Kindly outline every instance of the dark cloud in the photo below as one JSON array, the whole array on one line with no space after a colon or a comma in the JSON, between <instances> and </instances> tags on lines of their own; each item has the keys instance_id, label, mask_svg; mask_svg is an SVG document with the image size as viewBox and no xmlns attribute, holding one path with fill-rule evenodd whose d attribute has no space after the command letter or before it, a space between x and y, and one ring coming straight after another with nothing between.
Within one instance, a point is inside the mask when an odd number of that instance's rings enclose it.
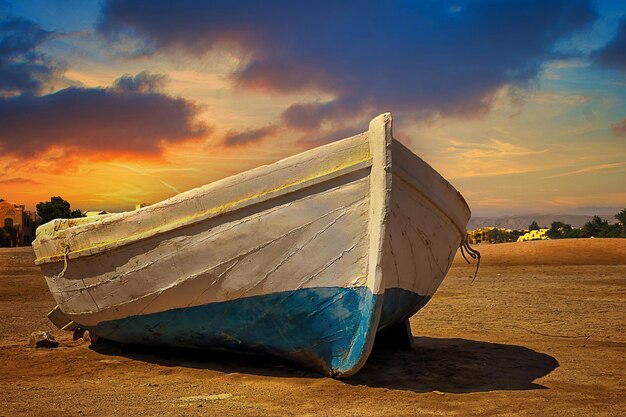
<instances>
[{"instance_id":1,"label":"dark cloud","mask_svg":"<svg viewBox=\"0 0 626 417\"><path fill-rule=\"evenodd\" d=\"M43 151L54 148L61 149L64 154L85 157L116 157L121 154L148 157L160 156L165 144L201 138L211 132L207 126L196 121L200 108L191 101L166 95L163 91L166 76L143 71L134 76L124 75L107 88L90 88L70 87L42 96L47 83L63 75L64 65L36 50L41 44L55 35L31 21L0 14L0 153L23 159L30 158Z\"/></svg>"},{"instance_id":2,"label":"dark cloud","mask_svg":"<svg viewBox=\"0 0 626 417\"><path fill-rule=\"evenodd\" d=\"M63 72L64 66L39 52L35 49L54 34L44 30L33 22L20 18L4 15L0 13L0 96L14 95L22 93L39 93L46 83L50 81Z\"/></svg>"},{"instance_id":3,"label":"dark cloud","mask_svg":"<svg viewBox=\"0 0 626 417\"><path fill-rule=\"evenodd\" d=\"M307 134L298 141L300 144L307 148L312 148L327 144L338 140L351 137L367 130L367 124L355 124L354 126L337 128L324 133L315 132L311 132Z\"/></svg>"},{"instance_id":4,"label":"dark cloud","mask_svg":"<svg viewBox=\"0 0 626 417\"><path fill-rule=\"evenodd\" d=\"M27 94L11 97L0 98L0 151L23 158L30 157L41 151L55 147L86 156L101 156L114 157L122 154L151 157L160 155L165 144L203 138L211 131L207 126L195 120L200 109L193 102L180 98L175 98L156 91L162 81L162 76L143 72L134 77L125 75L108 88L67 88L48 95L38 96Z\"/></svg>"},{"instance_id":5,"label":"dark cloud","mask_svg":"<svg viewBox=\"0 0 626 417\"><path fill-rule=\"evenodd\" d=\"M282 117L284 122L290 126L305 130L314 130L318 129L324 120L339 120L351 117L366 109L366 102L352 103L345 100L338 99L324 103L297 103L290 106L284 111Z\"/></svg>"},{"instance_id":6,"label":"dark cloud","mask_svg":"<svg viewBox=\"0 0 626 417\"><path fill-rule=\"evenodd\" d=\"M626 137L626 118L621 121L613 125L612 128L613 133L617 136L622 136Z\"/></svg>"},{"instance_id":7,"label":"dark cloud","mask_svg":"<svg viewBox=\"0 0 626 417\"><path fill-rule=\"evenodd\" d=\"M232 131L225 135L224 140L224 144L228 146L234 146L246 144L253 142L257 142L267 138L273 134L277 130L277 126L268 126L263 128L249 130L241 132L236 132Z\"/></svg>"},{"instance_id":8,"label":"dark cloud","mask_svg":"<svg viewBox=\"0 0 626 417\"><path fill-rule=\"evenodd\" d=\"M142 41L142 54L160 50L183 50L193 54L201 54L217 47L237 48L244 59L242 67L232 74L233 81L242 88L279 92L316 91L333 94L335 101L321 103L297 103L283 114L284 122L300 128L317 128L322 122L365 111L374 114L389 110L414 112L426 117L438 114L465 116L479 114L489 108L492 95L503 86L524 86L536 76L545 62L561 56L554 49L555 42L590 24L595 18L591 0L515 1L431 1L382 3L377 1L266 1L200 2L192 0L181 0L174 7L169 1L109 0L104 3L98 29L100 34L109 38L130 37Z\"/></svg>"},{"instance_id":9,"label":"dark cloud","mask_svg":"<svg viewBox=\"0 0 626 417\"><path fill-rule=\"evenodd\" d=\"M112 88L116 91L124 93L153 93L162 91L167 80L167 76L163 74L155 74L147 71L143 71L134 76L127 74L122 76L114 82Z\"/></svg>"},{"instance_id":10,"label":"dark cloud","mask_svg":"<svg viewBox=\"0 0 626 417\"><path fill-rule=\"evenodd\" d=\"M593 56L599 64L604 66L618 69L622 71L626 72L626 19L623 19L620 23L615 37L602 48L594 53Z\"/></svg>"}]
</instances>

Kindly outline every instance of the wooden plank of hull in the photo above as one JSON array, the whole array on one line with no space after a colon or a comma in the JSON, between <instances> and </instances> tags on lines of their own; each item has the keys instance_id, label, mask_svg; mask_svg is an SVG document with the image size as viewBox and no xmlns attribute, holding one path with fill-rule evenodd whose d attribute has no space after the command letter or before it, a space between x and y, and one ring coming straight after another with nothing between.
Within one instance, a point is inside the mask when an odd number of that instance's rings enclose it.
<instances>
[{"instance_id":1,"label":"wooden plank of hull","mask_svg":"<svg viewBox=\"0 0 626 417\"><path fill-rule=\"evenodd\" d=\"M201 347L222 347L278 354L329 375L348 376L358 371L370 354L376 331L406 319L428 302L448 270L469 219L469 210L459 193L423 161L393 139L389 113L372 120L369 132L191 191L140 211L111 216L100 222L56 221L39 232L34 247L51 291L64 312L76 322L105 337L124 342L151 343ZM62 266L60 254L69 243L71 247L67 272L59 278Z\"/></svg>"},{"instance_id":2,"label":"wooden plank of hull","mask_svg":"<svg viewBox=\"0 0 626 417\"><path fill-rule=\"evenodd\" d=\"M98 255L71 260L65 276L57 279L59 265L51 264L45 274L56 301L71 318L82 325L94 325L101 321L118 319L134 315L147 314L173 309L312 287L341 287L364 286L366 278L367 222L369 178L364 171L354 181L298 198L244 217L239 216L216 225L201 223L180 231L156 236L133 247L123 248Z\"/></svg>"},{"instance_id":3,"label":"wooden plank of hull","mask_svg":"<svg viewBox=\"0 0 626 417\"><path fill-rule=\"evenodd\" d=\"M325 182L370 165L372 160L367 134L361 134L345 140L320 147L266 166L260 167L183 193L164 201L136 211L105 216L97 222L91 218L73 219L57 219L37 229L37 244L33 245L37 258L36 263L41 264L63 260L66 248L70 245L69 259L92 255L143 240L158 234L165 233L249 207Z\"/></svg>"}]
</instances>

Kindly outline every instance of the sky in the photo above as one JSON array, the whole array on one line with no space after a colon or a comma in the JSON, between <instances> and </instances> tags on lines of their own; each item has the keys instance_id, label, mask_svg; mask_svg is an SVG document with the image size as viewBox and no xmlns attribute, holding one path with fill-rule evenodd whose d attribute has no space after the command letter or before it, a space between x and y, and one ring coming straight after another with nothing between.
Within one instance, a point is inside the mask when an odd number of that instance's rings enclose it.
<instances>
[{"instance_id":1,"label":"sky","mask_svg":"<svg viewBox=\"0 0 626 417\"><path fill-rule=\"evenodd\" d=\"M199 186L366 130L370 119L388 110L394 114L394 137L435 168L463 194L475 216L535 213L611 214L626 206L626 2L622 1L366 1L180 1L0 0L0 197L32 208L58 194L81 210L131 211L137 203L154 203Z\"/></svg>"}]
</instances>

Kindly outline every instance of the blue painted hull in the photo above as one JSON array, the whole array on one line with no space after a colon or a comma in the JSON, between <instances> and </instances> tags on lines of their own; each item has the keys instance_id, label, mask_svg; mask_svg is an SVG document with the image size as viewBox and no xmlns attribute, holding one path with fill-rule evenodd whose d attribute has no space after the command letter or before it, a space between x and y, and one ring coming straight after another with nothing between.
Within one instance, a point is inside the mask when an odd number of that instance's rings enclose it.
<instances>
[{"instance_id":1,"label":"blue painted hull","mask_svg":"<svg viewBox=\"0 0 626 417\"><path fill-rule=\"evenodd\" d=\"M387 289L384 296L373 295L367 287L351 288L330 287L304 289L238 299L103 322L88 329L98 336L118 342L132 344L147 344L197 348L222 348L239 351L263 353L283 357L328 375L338 376L352 374L351 370L359 368L369 355L377 330L399 323L407 319L427 303L429 298L399 288Z\"/></svg>"}]
</instances>

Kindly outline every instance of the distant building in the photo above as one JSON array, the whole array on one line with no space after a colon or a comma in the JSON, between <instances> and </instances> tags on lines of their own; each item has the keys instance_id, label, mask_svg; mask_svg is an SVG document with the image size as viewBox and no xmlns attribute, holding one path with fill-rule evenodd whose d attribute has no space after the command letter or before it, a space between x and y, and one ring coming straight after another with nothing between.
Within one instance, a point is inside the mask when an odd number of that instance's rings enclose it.
<instances>
[{"instance_id":1,"label":"distant building","mask_svg":"<svg viewBox=\"0 0 626 417\"><path fill-rule=\"evenodd\" d=\"M36 222L36 214L25 210L25 206L0 199L0 226L4 231L0 238L0 245L7 246L25 246L30 245L35 238Z\"/></svg>"},{"instance_id":2,"label":"distant building","mask_svg":"<svg viewBox=\"0 0 626 417\"><path fill-rule=\"evenodd\" d=\"M551 229L545 228L544 229L534 230L532 230L518 237L518 242L538 240L546 240L550 238L547 234L547 232Z\"/></svg>"},{"instance_id":3,"label":"distant building","mask_svg":"<svg viewBox=\"0 0 626 417\"><path fill-rule=\"evenodd\" d=\"M467 241L471 244L478 244L484 242L488 242L488 233L496 228L487 226L473 230L467 231Z\"/></svg>"},{"instance_id":4,"label":"distant building","mask_svg":"<svg viewBox=\"0 0 626 417\"><path fill-rule=\"evenodd\" d=\"M514 230L488 226L487 226L473 230L469 230L466 235L468 243L472 244L487 243L493 243L510 242L515 240Z\"/></svg>"}]
</instances>

